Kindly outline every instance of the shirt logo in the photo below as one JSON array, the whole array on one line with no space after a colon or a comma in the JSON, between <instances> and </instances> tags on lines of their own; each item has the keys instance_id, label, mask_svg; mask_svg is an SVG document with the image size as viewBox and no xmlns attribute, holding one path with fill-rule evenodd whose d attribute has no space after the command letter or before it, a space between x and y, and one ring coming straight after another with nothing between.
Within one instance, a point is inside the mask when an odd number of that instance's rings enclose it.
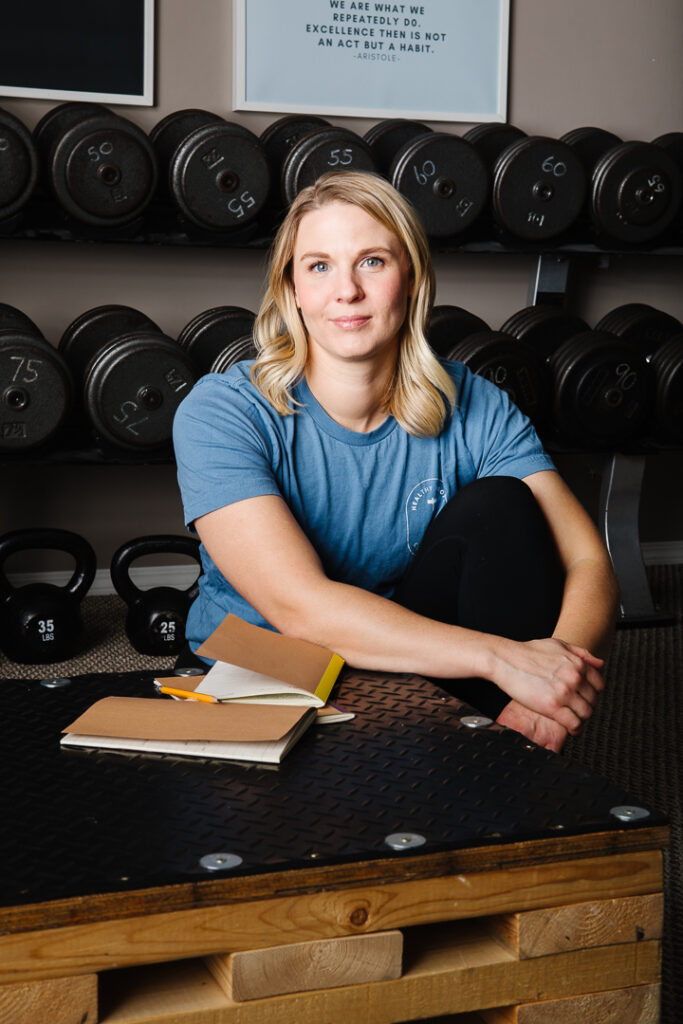
<instances>
[{"instance_id":1,"label":"shirt logo","mask_svg":"<svg viewBox=\"0 0 683 1024\"><path fill-rule=\"evenodd\" d=\"M448 499L443 481L439 478L429 478L418 483L410 492L407 499L405 508L407 537L407 544L411 555L415 553L430 522L445 504Z\"/></svg>"}]
</instances>

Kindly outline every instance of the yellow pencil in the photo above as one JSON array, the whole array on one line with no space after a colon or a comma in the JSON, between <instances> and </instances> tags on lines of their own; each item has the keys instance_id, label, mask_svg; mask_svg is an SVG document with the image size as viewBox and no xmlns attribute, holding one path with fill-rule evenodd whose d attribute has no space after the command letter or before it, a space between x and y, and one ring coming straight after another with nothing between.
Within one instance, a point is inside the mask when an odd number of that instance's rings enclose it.
<instances>
[{"instance_id":1,"label":"yellow pencil","mask_svg":"<svg viewBox=\"0 0 683 1024\"><path fill-rule=\"evenodd\" d=\"M195 700L207 703L219 703L218 699L214 696L202 693L169 687L161 686L159 688L160 693L187 699Z\"/></svg>"}]
</instances>

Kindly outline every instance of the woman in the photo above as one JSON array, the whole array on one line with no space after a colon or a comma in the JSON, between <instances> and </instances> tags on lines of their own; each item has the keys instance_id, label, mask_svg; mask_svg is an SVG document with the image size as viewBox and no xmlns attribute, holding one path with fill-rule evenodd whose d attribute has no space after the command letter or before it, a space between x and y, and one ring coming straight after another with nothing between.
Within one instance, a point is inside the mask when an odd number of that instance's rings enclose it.
<instances>
[{"instance_id":1,"label":"woman","mask_svg":"<svg viewBox=\"0 0 683 1024\"><path fill-rule=\"evenodd\" d=\"M608 556L591 521L558 475L528 421L493 384L433 355L424 335L435 288L428 246L413 208L385 181L372 174L329 173L298 195L274 240L268 289L254 327L259 358L202 379L179 408L173 433L186 519L202 540L204 572L200 595L190 612L187 634L193 651L230 611L250 621L335 649L353 667L426 675L536 742L555 750L590 717L604 683L600 673L615 614L616 588Z\"/></svg>"}]
</instances>

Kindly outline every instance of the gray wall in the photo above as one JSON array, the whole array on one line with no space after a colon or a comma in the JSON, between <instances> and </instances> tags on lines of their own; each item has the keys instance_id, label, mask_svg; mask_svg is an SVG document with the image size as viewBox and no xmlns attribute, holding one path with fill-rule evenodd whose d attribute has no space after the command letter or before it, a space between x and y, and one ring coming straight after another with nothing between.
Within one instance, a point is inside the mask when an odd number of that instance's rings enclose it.
<instances>
[{"instance_id":1,"label":"gray wall","mask_svg":"<svg viewBox=\"0 0 683 1024\"><path fill-rule=\"evenodd\" d=\"M530 134L558 135L588 123L612 130L622 137L649 140L666 131L683 130L683 70L679 59L683 30L683 6L679 0L574 0L512 0L509 119ZM54 343L74 316L99 303L125 303L142 309L173 337L196 312L226 302L257 308L263 281L264 255L256 252L111 245L74 245L6 240L0 243L0 300L24 309ZM4 466L0 532L29 525L56 525L80 531L95 545L103 568L118 544L141 533L182 531L182 515L172 467L52 467ZM212 110L260 132L279 115L231 111L231 55L232 13L230 0L157 0L156 104L153 108L121 107L117 109L147 130L170 111L192 106ZM646 301L683 319L682 259L624 255L601 262L587 258L576 273L573 308L591 324L621 301ZM496 328L510 314L525 305L533 257L497 255L437 256L438 302L464 305ZM680 453L654 456L648 464L641 513L641 531L644 542L683 542L683 490ZM0 104L32 127L52 103L0 98ZM596 480L581 461L566 459L562 468L589 504ZM363 133L373 120L329 118ZM431 122L432 127L460 133L470 126Z\"/></svg>"}]
</instances>

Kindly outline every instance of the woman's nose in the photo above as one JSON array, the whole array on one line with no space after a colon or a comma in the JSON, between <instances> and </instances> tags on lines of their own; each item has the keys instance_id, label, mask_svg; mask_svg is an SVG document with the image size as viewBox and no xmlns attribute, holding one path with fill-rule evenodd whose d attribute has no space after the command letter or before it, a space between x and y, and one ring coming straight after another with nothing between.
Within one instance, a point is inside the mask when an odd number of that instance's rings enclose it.
<instances>
[{"instance_id":1,"label":"woman's nose","mask_svg":"<svg viewBox=\"0 0 683 1024\"><path fill-rule=\"evenodd\" d=\"M355 270L340 270L337 280L337 299L340 301L353 301L361 297L363 293L361 283Z\"/></svg>"}]
</instances>

